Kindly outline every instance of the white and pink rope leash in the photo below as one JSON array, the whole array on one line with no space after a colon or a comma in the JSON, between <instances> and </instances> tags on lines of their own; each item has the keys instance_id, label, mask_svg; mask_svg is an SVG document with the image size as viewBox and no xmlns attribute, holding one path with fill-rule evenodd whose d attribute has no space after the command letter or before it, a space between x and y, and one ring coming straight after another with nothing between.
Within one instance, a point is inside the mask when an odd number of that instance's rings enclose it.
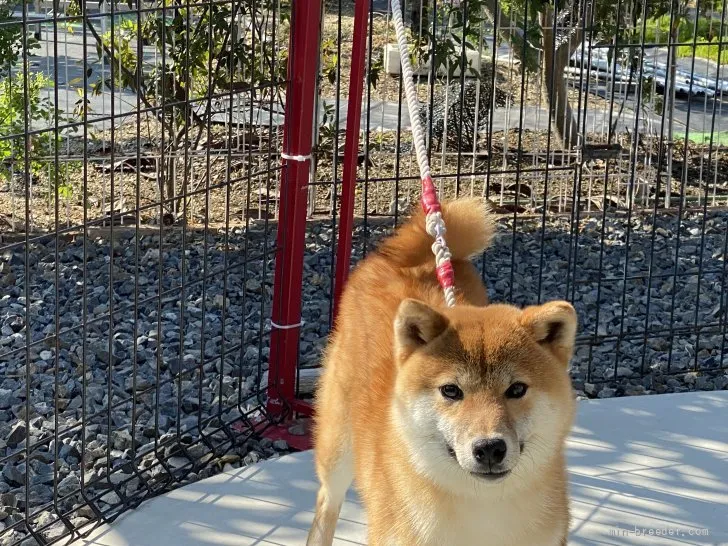
<instances>
[{"instance_id":1,"label":"white and pink rope leash","mask_svg":"<svg viewBox=\"0 0 728 546\"><path fill-rule=\"evenodd\" d=\"M391 5L401 62L402 78L408 105L409 116L420 174L422 187L421 203L426 215L426 232L435 239L431 249L435 256L437 277L444 293L445 301L448 307L453 307L455 303L454 272L451 260L451 254L445 240L446 227L442 216L440 203L431 177L425 142L425 134L420 122L419 111L419 101L416 94L416 90L402 15L400 0L391 0Z\"/></svg>"}]
</instances>

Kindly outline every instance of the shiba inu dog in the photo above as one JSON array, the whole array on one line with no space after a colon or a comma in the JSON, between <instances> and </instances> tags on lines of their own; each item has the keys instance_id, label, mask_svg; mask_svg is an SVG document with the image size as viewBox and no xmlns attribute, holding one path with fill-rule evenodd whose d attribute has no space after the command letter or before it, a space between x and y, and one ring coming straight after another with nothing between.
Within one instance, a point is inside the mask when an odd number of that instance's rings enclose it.
<instances>
[{"instance_id":1,"label":"shiba inu dog","mask_svg":"<svg viewBox=\"0 0 728 546\"><path fill-rule=\"evenodd\" d=\"M307 546L331 545L341 505L353 480L366 509L370 546L558 546L566 544L569 522L568 494L564 444L574 418L575 401L568 372L576 331L576 313L568 302L556 301L523 309L488 302L486 289L469 258L488 247L494 228L483 203L468 198L442 205L459 298L455 308L446 308L436 277L430 237L425 231L424 214L417 213L354 270L343 295L339 316L328 346L317 395L314 440L316 467L320 483L314 520Z\"/></svg>"}]
</instances>

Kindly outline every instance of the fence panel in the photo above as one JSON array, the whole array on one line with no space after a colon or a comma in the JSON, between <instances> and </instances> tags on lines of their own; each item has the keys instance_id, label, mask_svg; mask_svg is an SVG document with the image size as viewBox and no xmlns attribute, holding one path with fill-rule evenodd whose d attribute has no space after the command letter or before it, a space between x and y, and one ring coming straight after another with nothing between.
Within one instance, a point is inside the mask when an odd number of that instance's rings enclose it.
<instances>
[{"instance_id":1,"label":"fence panel","mask_svg":"<svg viewBox=\"0 0 728 546\"><path fill-rule=\"evenodd\" d=\"M73 1L61 3L11 4L0 17L0 48L9 43L0 68L0 417L0 544L51 543L98 519L109 520L154 495L215 473L231 464L249 464L275 453L271 442L252 435L266 425L264 373L269 353L270 312L284 98L291 7L267 0L99 3Z\"/></svg>"},{"instance_id":2,"label":"fence panel","mask_svg":"<svg viewBox=\"0 0 728 546\"><path fill-rule=\"evenodd\" d=\"M572 373L577 391L590 398L725 387L725 275L726 223L724 185L727 124L724 105L728 79L719 61L725 61L726 3L671 3L574 1L530 10L496 2L438 2L414 0L404 7L419 75L420 115L429 128L430 159L442 198L474 194L488 199L499 219L499 237L479 262L493 299L523 305L560 297L572 300L580 315L579 343ZM420 186L399 70L397 47L387 2L370 2L359 158L355 192L352 264L363 256L418 203ZM325 16L323 58L322 102L325 106L320 132L317 178L319 185L312 207L327 233L334 228L338 206L332 187L341 184L341 146L331 147L343 128L340 119L347 114L342 97L349 85L352 46L338 36L338 28L355 26L354 2L330 2ZM306 352L304 367L317 360Z\"/></svg>"}]
</instances>

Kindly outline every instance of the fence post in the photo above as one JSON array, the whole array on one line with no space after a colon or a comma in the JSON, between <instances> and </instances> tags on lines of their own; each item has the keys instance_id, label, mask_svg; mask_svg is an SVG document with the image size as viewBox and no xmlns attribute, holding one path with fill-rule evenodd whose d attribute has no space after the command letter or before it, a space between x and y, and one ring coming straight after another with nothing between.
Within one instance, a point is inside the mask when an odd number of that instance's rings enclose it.
<instances>
[{"instance_id":1,"label":"fence post","mask_svg":"<svg viewBox=\"0 0 728 546\"><path fill-rule=\"evenodd\" d=\"M356 0L349 91L347 110L346 136L343 166L342 193L336 259L334 285L334 320L338 312L339 302L350 268L354 206L357 173L361 115L365 77L366 47L370 0Z\"/></svg>"},{"instance_id":2,"label":"fence post","mask_svg":"<svg viewBox=\"0 0 728 546\"><path fill-rule=\"evenodd\" d=\"M271 334L268 382L268 411L274 416L280 416L294 399L301 320L303 269L308 189L310 176L315 96L319 49L322 0L295 0L291 5L291 27L289 43L288 76L283 135L281 185L276 251L273 297L271 313Z\"/></svg>"}]
</instances>

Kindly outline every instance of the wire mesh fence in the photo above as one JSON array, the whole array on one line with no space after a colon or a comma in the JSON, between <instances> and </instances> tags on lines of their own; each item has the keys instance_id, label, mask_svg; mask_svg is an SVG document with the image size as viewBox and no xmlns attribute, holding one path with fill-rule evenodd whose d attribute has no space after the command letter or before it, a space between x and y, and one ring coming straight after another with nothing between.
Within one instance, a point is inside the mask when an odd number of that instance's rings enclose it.
<instances>
[{"instance_id":1,"label":"wire mesh fence","mask_svg":"<svg viewBox=\"0 0 728 546\"><path fill-rule=\"evenodd\" d=\"M475 195L488 199L499 218L500 234L493 248L482 257L481 266L493 300L525 304L556 298L569 298L580 312L581 328L573 375L578 393L588 397L725 388L724 250L726 245L725 168L726 2L617 2L578 1L532 6L529 2L511 6L496 2L408 2L405 9L422 110L418 113L429 128L430 159L442 196ZM419 200L420 185L399 71L399 62L388 3L373 1L367 14L365 90L361 105L344 98L350 83L349 65L358 44L342 40L356 23L352 3L330 3L324 19L322 57L322 121L318 131L318 159L311 210L331 219L327 229L336 223L338 184L345 186L342 125L352 108L361 108L362 116L355 193L354 260L366 254ZM317 353L304 346L301 361L305 365L317 362ZM336 228L329 244L334 264ZM321 299L321 291L311 288L311 302Z\"/></svg>"},{"instance_id":2,"label":"wire mesh fence","mask_svg":"<svg viewBox=\"0 0 728 546\"><path fill-rule=\"evenodd\" d=\"M281 167L289 78L289 34L297 12L311 3L268 0L96 2L72 1L0 4L0 423L0 544L52 543L98 520L110 520L147 498L227 468L285 452L289 446L260 437L273 420L266 410L271 340L274 264L286 251L276 243L286 169ZM565 297L575 304L582 324L572 374L578 394L595 397L725 388L727 189L725 94L726 2L587 0L554 3L414 0L405 7L434 176L442 196L475 195L489 200L499 223L497 242L478 261L493 300L525 304ZM356 53L354 0L332 0L324 4L316 83L313 165L308 183L297 379L298 396L308 400L318 374L316 367L334 318L334 273L349 264L337 259L342 191L349 183L354 193L353 262L372 250L419 200L419 183L388 3L365 0L364 72L352 73ZM346 123L352 111L362 112L358 145L346 156ZM350 85L362 77L363 95L351 97ZM346 159L356 166L353 183L344 174Z\"/></svg>"},{"instance_id":3,"label":"wire mesh fence","mask_svg":"<svg viewBox=\"0 0 728 546\"><path fill-rule=\"evenodd\" d=\"M0 473L0 544L51 543L99 519L108 521L147 498L213 473L230 464L272 455L271 442L260 444L252 435L267 424L260 379L268 352L270 291L277 195L290 10L272 1L94 3L73 2L8 5L0 26L0 35L8 37L0 98L0 224L0 292Z\"/></svg>"}]
</instances>

